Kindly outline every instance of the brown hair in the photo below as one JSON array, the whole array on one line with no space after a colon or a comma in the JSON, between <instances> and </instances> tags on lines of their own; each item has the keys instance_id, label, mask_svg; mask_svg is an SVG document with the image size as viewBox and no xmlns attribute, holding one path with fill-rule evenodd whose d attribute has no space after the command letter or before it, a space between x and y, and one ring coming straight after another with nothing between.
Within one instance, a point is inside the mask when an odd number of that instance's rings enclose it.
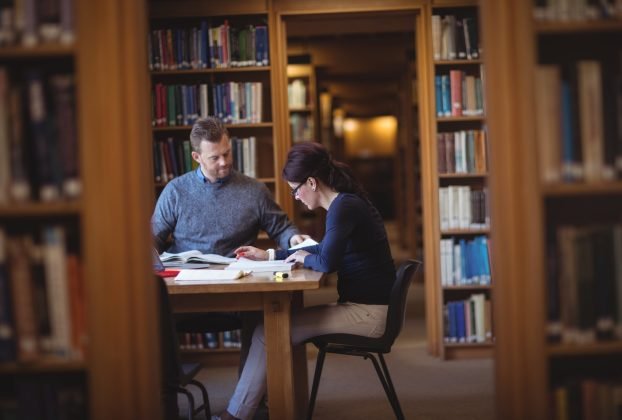
<instances>
[{"instance_id":1,"label":"brown hair","mask_svg":"<svg viewBox=\"0 0 622 420\"><path fill-rule=\"evenodd\" d=\"M218 143L222 139L223 135L229 136L227 129L221 120L215 117L210 116L205 118L200 118L193 124L190 135L190 140L193 151L200 152L200 145L202 141L207 141L213 143Z\"/></svg>"}]
</instances>

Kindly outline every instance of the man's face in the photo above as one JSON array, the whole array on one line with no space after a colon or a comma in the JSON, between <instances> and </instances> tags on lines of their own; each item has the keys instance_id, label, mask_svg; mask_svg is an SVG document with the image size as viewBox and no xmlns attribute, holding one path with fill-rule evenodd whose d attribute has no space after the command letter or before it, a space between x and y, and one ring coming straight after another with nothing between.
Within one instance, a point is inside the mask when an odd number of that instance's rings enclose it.
<instances>
[{"instance_id":1,"label":"man's face","mask_svg":"<svg viewBox=\"0 0 622 420\"><path fill-rule=\"evenodd\" d=\"M218 143L214 143L203 140L200 145L200 153L192 152L193 159L199 163L203 173L212 183L218 179L226 177L231 173L232 165L232 158L230 142L228 136L224 135Z\"/></svg>"}]
</instances>

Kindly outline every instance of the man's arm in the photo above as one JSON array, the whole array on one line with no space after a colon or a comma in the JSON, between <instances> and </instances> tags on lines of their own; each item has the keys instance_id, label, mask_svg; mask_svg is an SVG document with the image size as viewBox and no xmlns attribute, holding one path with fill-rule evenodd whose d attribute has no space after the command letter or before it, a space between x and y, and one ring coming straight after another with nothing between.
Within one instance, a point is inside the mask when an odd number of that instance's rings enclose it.
<instances>
[{"instance_id":1,"label":"man's arm","mask_svg":"<svg viewBox=\"0 0 622 420\"><path fill-rule=\"evenodd\" d=\"M300 235L299 231L291 222L287 216L272 198L268 189L264 185L263 197L258 204L261 217L261 228L266 231L270 238L276 241L279 246L283 249L288 249L291 245L290 240L295 235Z\"/></svg>"},{"instance_id":2,"label":"man's arm","mask_svg":"<svg viewBox=\"0 0 622 420\"><path fill-rule=\"evenodd\" d=\"M175 208L174 203L175 199L170 188L165 188L158 199L151 221L152 229L155 245L159 252L164 251L167 247L167 243L171 234L174 232L177 218L175 212L172 210Z\"/></svg>"}]
</instances>

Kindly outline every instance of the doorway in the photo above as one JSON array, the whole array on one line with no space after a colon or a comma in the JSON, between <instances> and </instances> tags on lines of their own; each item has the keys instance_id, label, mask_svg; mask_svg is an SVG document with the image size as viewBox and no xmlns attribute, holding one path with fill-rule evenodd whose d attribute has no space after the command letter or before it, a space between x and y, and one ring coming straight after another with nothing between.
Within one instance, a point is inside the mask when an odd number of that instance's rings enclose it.
<instances>
[{"instance_id":1,"label":"doorway","mask_svg":"<svg viewBox=\"0 0 622 420\"><path fill-rule=\"evenodd\" d=\"M416 77L415 29L416 11L390 11L386 12L357 12L282 16L283 30L286 40L288 94L289 134L291 143L302 141L319 141L328 148L334 158L349 164L382 216L404 255L421 259L423 251L420 207L419 146ZM295 203L294 216L297 224L316 236L321 236L324 220Z\"/></svg>"}]
</instances>

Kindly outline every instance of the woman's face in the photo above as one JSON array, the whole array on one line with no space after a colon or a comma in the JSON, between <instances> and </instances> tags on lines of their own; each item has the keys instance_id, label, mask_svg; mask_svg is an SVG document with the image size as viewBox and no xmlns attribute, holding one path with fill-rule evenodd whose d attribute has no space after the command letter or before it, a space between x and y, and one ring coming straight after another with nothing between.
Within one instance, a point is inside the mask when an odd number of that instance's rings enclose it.
<instances>
[{"instance_id":1,"label":"woman's face","mask_svg":"<svg viewBox=\"0 0 622 420\"><path fill-rule=\"evenodd\" d=\"M291 193L294 198L300 201L304 204L311 210L312 210L318 207L317 199L317 195L310 185L309 179L302 183L290 182L288 180L288 184L291 189Z\"/></svg>"}]
</instances>

